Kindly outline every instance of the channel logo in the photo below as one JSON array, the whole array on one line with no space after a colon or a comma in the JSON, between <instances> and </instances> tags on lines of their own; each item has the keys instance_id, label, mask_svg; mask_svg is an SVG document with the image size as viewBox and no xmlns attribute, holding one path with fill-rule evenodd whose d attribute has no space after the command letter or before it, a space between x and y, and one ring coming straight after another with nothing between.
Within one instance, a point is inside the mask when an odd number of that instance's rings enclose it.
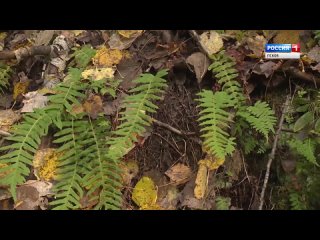
<instances>
[{"instance_id":1,"label":"channel logo","mask_svg":"<svg viewBox=\"0 0 320 240\"><path fill-rule=\"evenodd\" d=\"M265 47L265 59L300 59L300 44L266 44Z\"/></svg>"}]
</instances>

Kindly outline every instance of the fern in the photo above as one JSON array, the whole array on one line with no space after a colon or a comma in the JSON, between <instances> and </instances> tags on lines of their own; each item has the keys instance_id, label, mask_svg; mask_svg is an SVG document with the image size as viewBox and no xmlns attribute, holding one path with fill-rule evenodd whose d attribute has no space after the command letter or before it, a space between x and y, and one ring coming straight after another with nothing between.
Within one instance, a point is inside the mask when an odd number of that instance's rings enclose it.
<instances>
[{"instance_id":1,"label":"fern","mask_svg":"<svg viewBox=\"0 0 320 240\"><path fill-rule=\"evenodd\" d=\"M302 155L304 157L310 162L317 166L319 166L319 165L316 160L315 154L315 150L316 144L312 139L308 138L303 141L302 141L298 139L293 139L289 141L289 145L292 149L296 150L298 154Z\"/></svg>"},{"instance_id":2,"label":"fern","mask_svg":"<svg viewBox=\"0 0 320 240\"><path fill-rule=\"evenodd\" d=\"M315 37L316 41L317 39L319 43L320 41L320 30L314 30Z\"/></svg>"},{"instance_id":3,"label":"fern","mask_svg":"<svg viewBox=\"0 0 320 240\"><path fill-rule=\"evenodd\" d=\"M231 204L231 199L227 197L218 196L217 198L216 196L216 209L219 210L229 210L229 208Z\"/></svg>"},{"instance_id":4,"label":"fern","mask_svg":"<svg viewBox=\"0 0 320 240\"><path fill-rule=\"evenodd\" d=\"M8 87L9 83L9 81L10 75L12 71L10 67L10 66L1 67L0 65L0 90L3 94L3 89L6 89Z\"/></svg>"},{"instance_id":5,"label":"fern","mask_svg":"<svg viewBox=\"0 0 320 240\"><path fill-rule=\"evenodd\" d=\"M61 115L65 110L70 113L74 105L80 105L79 99L83 99L86 95L81 92L87 88L88 84L83 82L80 82L81 78L81 69L74 68L70 68L67 76L65 79L65 81L57 85L54 90L58 93L49 97L50 104L44 110L50 115L53 122L60 130L62 128Z\"/></svg>"},{"instance_id":6,"label":"fern","mask_svg":"<svg viewBox=\"0 0 320 240\"><path fill-rule=\"evenodd\" d=\"M0 173L7 171L10 172L0 179L0 184L5 185L9 185L12 196L16 201L16 188L17 184L22 184L30 173L29 166L32 166L33 155L37 150L41 137L47 134L49 125L51 124L51 120L49 116L41 109L37 109L32 113L27 113L24 117L24 121L18 125L14 128L13 135L6 138L9 140L13 142L13 143L7 146L1 148L0 150L13 150L0 158L1 163L5 163L9 166L0 169Z\"/></svg>"},{"instance_id":7,"label":"fern","mask_svg":"<svg viewBox=\"0 0 320 240\"><path fill-rule=\"evenodd\" d=\"M77 67L81 68L85 68L89 63L96 53L96 50L92 49L89 45L84 45L80 48L82 49L76 50L73 54L73 55L75 58L75 60Z\"/></svg>"},{"instance_id":8,"label":"fern","mask_svg":"<svg viewBox=\"0 0 320 240\"><path fill-rule=\"evenodd\" d=\"M168 73L164 70L160 70L155 76L151 74L142 74L140 78L133 81L139 85L129 91L134 94L133 95L126 97L122 106L125 110L120 113L121 117L119 120L123 121L113 133L113 136L108 143L111 146L107 156L111 159L118 159L125 155L137 140L137 136L142 136L145 131L145 127L150 126L152 122L152 118L146 114L149 113L155 113L158 107L151 101L162 99L158 95L164 92L164 88L166 88L166 81L162 78Z\"/></svg>"},{"instance_id":9,"label":"fern","mask_svg":"<svg viewBox=\"0 0 320 240\"><path fill-rule=\"evenodd\" d=\"M258 132L259 132L264 135L267 140L269 132L273 132L274 134L274 126L276 122L277 121L275 115L274 117L274 113L267 103L259 101L257 102L256 102L254 106L250 106L244 109L247 111L242 110L237 112L237 115L242 117Z\"/></svg>"},{"instance_id":10,"label":"fern","mask_svg":"<svg viewBox=\"0 0 320 240\"><path fill-rule=\"evenodd\" d=\"M83 189L82 191L83 180L81 174L84 171L86 162L81 158L81 153L83 149L83 142L85 141L87 134L87 121L81 120L77 120L72 117L70 120L63 121L62 124L63 129L55 134L55 138L54 143L63 144L57 151L63 153L62 157L59 159L58 170L57 168L58 183L54 186L55 198L58 199L52 202L51 201L51 205L58 206L53 209L78 209L80 206L80 200L83 196Z\"/></svg>"},{"instance_id":11,"label":"fern","mask_svg":"<svg viewBox=\"0 0 320 240\"><path fill-rule=\"evenodd\" d=\"M236 63L234 62L233 58L230 57L225 54L225 51L220 51L219 53L215 54L211 57L213 61L213 62L209 67L208 69L212 71L215 75L215 76L218 80L218 82L222 87L222 91L226 92L227 93L231 96L232 106L236 108L240 107L243 103L244 103L245 99L242 88L239 82L235 81L238 76L238 72L234 67Z\"/></svg>"},{"instance_id":12,"label":"fern","mask_svg":"<svg viewBox=\"0 0 320 240\"><path fill-rule=\"evenodd\" d=\"M108 152L106 144L106 136L105 138L106 129L102 126L95 124L90 120L89 122L90 124L89 133L91 136L88 140L86 149L82 152L83 158L89 158L88 160L93 162L91 169L85 177L86 186L91 188L90 189L87 195L91 196L94 191L100 190L99 196L92 197L91 200L99 199L99 203L96 205L96 209L119 209L121 205L122 198L121 197L121 179L119 166L119 159L113 159L109 158L107 154Z\"/></svg>"},{"instance_id":13,"label":"fern","mask_svg":"<svg viewBox=\"0 0 320 240\"><path fill-rule=\"evenodd\" d=\"M307 208L307 207L304 201L303 200L303 196L301 196L301 194L294 191L293 191L289 193L289 199L292 211L293 210L306 210Z\"/></svg>"},{"instance_id":14,"label":"fern","mask_svg":"<svg viewBox=\"0 0 320 240\"><path fill-rule=\"evenodd\" d=\"M218 92L214 94L212 91L204 90L198 94L201 97L197 100L201 103L198 105L204 109L200 113L201 117L197 120L200 122L200 126L202 126L201 132L206 132L201 136L205 139L203 143L204 147L212 154L218 158L223 159L234 151L235 142L235 138L230 136L226 130L231 122L231 114L224 110L232 105L232 100L230 96L225 92Z\"/></svg>"}]
</instances>

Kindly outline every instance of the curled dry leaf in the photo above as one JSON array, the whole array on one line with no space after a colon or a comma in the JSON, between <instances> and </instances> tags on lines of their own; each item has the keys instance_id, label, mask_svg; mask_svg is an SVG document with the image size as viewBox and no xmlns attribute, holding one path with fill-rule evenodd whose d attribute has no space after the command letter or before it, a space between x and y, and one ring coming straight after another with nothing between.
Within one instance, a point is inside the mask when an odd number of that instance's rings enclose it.
<instances>
[{"instance_id":1,"label":"curled dry leaf","mask_svg":"<svg viewBox=\"0 0 320 240\"><path fill-rule=\"evenodd\" d=\"M33 109L42 108L46 106L48 101L48 97L43 95L43 94L36 92L38 91L32 91L34 92L29 92L23 96L26 98L23 101L24 106L23 107L21 110L21 112L32 112L35 110Z\"/></svg>"},{"instance_id":2,"label":"curled dry leaf","mask_svg":"<svg viewBox=\"0 0 320 240\"><path fill-rule=\"evenodd\" d=\"M200 35L200 42L202 46L206 51L209 55L211 55L217 53L223 46L223 41L220 35L215 31L211 31L209 32L205 32Z\"/></svg>"},{"instance_id":3,"label":"curled dry leaf","mask_svg":"<svg viewBox=\"0 0 320 240\"><path fill-rule=\"evenodd\" d=\"M193 66L196 77L199 84L201 81L208 69L209 64L209 60L206 55L200 52L196 52L191 55L186 59L186 63L187 63Z\"/></svg>"},{"instance_id":4,"label":"curled dry leaf","mask_svg":"<svg viewBox=\"0 0 320 240\"><path fill-rule=\"evenodd\" d=\"M165 172L165 173L175 185L178 185L186 183L190 178L192 173L191 168L183 164L179 163L173 166Z\"/></svg>"},{"instance_id":5,"label":"curled dry leaf","mask_svg":"<svg viewBox=\"0 0 320 240\"><path fill-rule=\"evenodd\" d=\"M130 160L120 164L120 168L122 169L122 174L123 184L126 186L130 185L133 178L137 175L139 171L139 167L136 161L132 160Z\"/></svg>"}]
</instances>

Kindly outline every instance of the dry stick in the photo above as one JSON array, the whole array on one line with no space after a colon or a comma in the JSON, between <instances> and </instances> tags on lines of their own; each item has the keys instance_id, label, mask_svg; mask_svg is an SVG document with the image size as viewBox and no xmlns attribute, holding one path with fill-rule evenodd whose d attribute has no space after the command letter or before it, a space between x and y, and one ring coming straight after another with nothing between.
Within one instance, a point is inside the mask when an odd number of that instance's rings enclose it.
<instances>
[{"instance_id":1,"label":"dry stick","mask_svg":"<svg viewBox=\"0 0 320 240\"><path fill-rule=\"evenodd\" d=\"M7 132L3 130L0 130L0 135L7 137L12 135L10 134L12 133Z\"/></svg>"},{"instance_id":2,"label":"dry stick","mask_svg":"<svg viewBox=\"0 0 320 240\"><path fill-rule=\"evenodd\" d=\"M287 112L290 100L290 95L287 95L286 101L285 101L281 117L279 122L278 127L273 144L272 150L267 164L267 168L266 172L262 189L260 197L260 201L259 210L262 210L264 202L265 191L268 183L270 172L271 165L273 160L275 156L277 145L280 135L286 112Z\"/></svg>"},{"instance_id":3,"label":"dry stick","mask_svg":"<svg viewBox=\"0 0 320 240\"><path fill-rule=\"evenodd\" d=\"M153 118L152 120L153 122L154 123L159 126L163 127L177 134L182 136L186 136L195 135L195 132L184 132L177 129L173 127L168 124L162 122Z\"/></svg>"}]
</instances>

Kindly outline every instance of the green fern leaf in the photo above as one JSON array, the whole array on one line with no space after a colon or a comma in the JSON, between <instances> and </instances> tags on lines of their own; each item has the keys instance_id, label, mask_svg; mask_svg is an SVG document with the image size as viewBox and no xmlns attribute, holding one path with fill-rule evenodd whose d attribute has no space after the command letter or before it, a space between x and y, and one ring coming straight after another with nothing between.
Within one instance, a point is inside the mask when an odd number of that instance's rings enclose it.
<instances>
[{"instance_id":1,"label":"green fern leaf","mask_svg":"<svg viewBox=\"0 0 320 240\"><path fill-rule=\"evenodd\" d=\"M137 136L142 136L145 131L145 127L150 126L152 122L152 118L146 114L149 113L155 113L158 107L151 101L160 100L159 94L163 93L166 86L166 82L163 78L167 73L167 71L163 70L158 72L155 76L151 74L142 74L140 78L133 81L139 85L129 91L134 94L126 97L122 106L125 110L120 113L121 117L119 120L123 121L113 133L114 138L111 138L108 144L110 145L110 150L108 154L109 158L114 159L118 159L122 158L137 140Z\"/></svg>"},{"instance_id":2,"label":"green fern leaf","mask_svg":"<svg viewBox=\"0 0 320 240\"><path fill-rule=\"evenodd\" d=\"M12 71L10 67L11 66L3 66L5 67L0 67L0 90L3 94L3 90L7 88L9 85L9 81L10 75Z\"/></svg>"},{"instance_id":3,"label":"green fern leaf","mask_svg":"<svg viewBox=\"0 0 320 240\"><path fill-rule=\"evenodd\" d=\"M259 101L257 102L256 102L254 106L250 106L245 109L245 108L238 111L237 115L244 118L257 132L259 132L264 135L267 140L268 138L269 131L274 133L274 126L277 120L272 109L270 108L268 104L264 102Z\"/></svg>"},{"instance_id":4,"label":"green fern leaf","mask_svg":"<svg viewBox=\"0 0 320 240\"><path fill-rule=\"evenodd\" d=\"M59 160L57 171L57 183L54 188L55 196L56 200L55 200L49 204L55 206L53 210L76 209L80 209L80 200L83 196L83 192L82 188L83 182L82 174L88 163L81 158L81 153L83 150L85 140L87 136L87 131L88 121L71 119L71 120L62 122L63 129L54 135L56 138L53 143L64 144L57 150L63 154Z\"/></svg>"},{"instance_id":5,"label":"green fern leaf","mask_svg":"<svg viewBox=\"0 0 320 240\"><path fill-rule=\"evenodd\" d=\"M51 124L51 120L49 116L41 109L37 109L32 113L27 113L24 117L24 121L20 124L16 126L13 132L13 135L6 138L9 140L13 142L13 143L7 146L1 148L0 150L12 150L0 158L1 163L5 163L9 166L2 168L0 168L0 172L6 172L6 171L10 172L0 179L0 185L9 185L14 200L16 200L16 188L17 184L22 184L30 172L29 166L32 166L33 154L36 152L41 140L41 137L47 134L49 125Z\"/></svg>"},{"instance_id":6,"label":"green fern leaf","mask_svg":"<svg viewBox=\"0 0 320 240\"><path fill-rule=\"evenodd\" d=\"M80 48L82 49L76 50L73 54L74 58L75 56L75 61L77 65L77 67L81 68L85 68L89 63L94 56L95 56L96 52L96 50L95 50L88 45L84 45Z\"/></svg>"},{"instance_id":7,"label":"green fern leaf","mask_svg":"<svg viewBox=\"0 0 320 240\"><path fill-rule=\"evenodd\" d=\"M231 137L230 136L226 129L229 128L229 124L232 122L230 113L228 113L225 109L232 106L232 101L230 96L225 92L216 92L214 95L212 91L204 90L198 94L200 98L197 100L200 102L199 106L203 109L200 113L201 117L197 120L200 122L200 126L202 126L201 132L206 132L201 136L205 139L203 143L206 149L208 149L210 153L214 155L218 158L224 159L227 155L232 153L234 150L235 142L235 138Z\"/></svg>"},{"instance_id":8,"label":"green fern leaf","mask_svg":"<svg viewBox=\"0 0 320 240\"><path fill-rule=\"evenodd\" d=\"M298 139L293 139L289 141L289 146L297 151L298 153L299 154L306 158L308 161L316 165L316 166L320 166L319 165L317 162L315 155L316 145L314 141L312 139L308 138L303 141L302 141Z\"/></svg>"},{"instance_id":9,"label":"green fern leaf","mask_svg":"<svg viewBox=\"0 0 320 240\"><path fill-rule=\"evenodd\" d=\"M217 79L219 84L222 85L222 90L229 94L231 97L232 101L232 105L236 108L240 106L244 103L245 99L241 85L235 80L238 76L238 72L234 67L236 63L235 62L231 57L226 54L224 50L216 54L215 54L211 57L213 61L213 62L209 67L208 69L212 71Z\"/></svg>"},{"instance_id":10,"label":"green fern leaf","mask_svg":"<svg viewBox=\"0 0 320 240\"><path fill-rule=\"evenodd\" d=\"M216 196L216 209L219 210L229 210L229 208L231 204L231 199L227 197L218 196L217 198Z\"/></svg>"}]
</instances>

